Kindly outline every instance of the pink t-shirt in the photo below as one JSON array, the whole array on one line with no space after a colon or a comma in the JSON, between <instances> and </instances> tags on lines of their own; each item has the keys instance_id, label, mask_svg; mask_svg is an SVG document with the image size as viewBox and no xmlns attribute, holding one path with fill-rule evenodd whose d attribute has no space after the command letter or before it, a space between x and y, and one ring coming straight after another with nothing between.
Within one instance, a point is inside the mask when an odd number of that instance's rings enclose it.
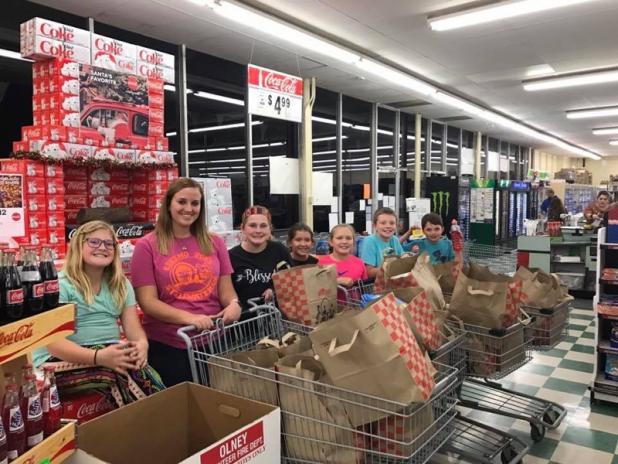
<instances>
[{"instance_id":1,"label":"pink t-shirt","mask_svg":"<svg viewBox=\"0 0 618 464\"><path fill-rule=\"evenodd\" d=\"M340 261L333 259L331 255L320 255L318 257L320 265L329 265L334 264L336 267L338 277L345 277L350 278L354 281L364 280L368 279L365 263L359 258L353 255L349 255L347 259ZM338 301L344 304L350 299L355 301L360 300L360 296L355 288L346 293L341 290L338 291L337 297Z\"/></svg>"},{"instance_id":2,"label":"pink t-shirt","mask_svg":"<svg viewBox=\"0 0 618 464\"><path fill-rule=\"evenodd\" d=\"M175 240L172 248L166 256L162 255L157 251L155 233L150 233L138 241L134 250L131 266L132 283L135 288L146 286L156 286L160 300L174 307L188 311L194 314L214 315L222 310L218 295L218 276L231 275L233 271L224 241L219 236L212 236L214 247L212 255L203 255L194 236ZM149 338L179 348L184 348L185 345L176 332L180 326L164 322L144 314L144 328Z\"/></svg>"}]
</instances>

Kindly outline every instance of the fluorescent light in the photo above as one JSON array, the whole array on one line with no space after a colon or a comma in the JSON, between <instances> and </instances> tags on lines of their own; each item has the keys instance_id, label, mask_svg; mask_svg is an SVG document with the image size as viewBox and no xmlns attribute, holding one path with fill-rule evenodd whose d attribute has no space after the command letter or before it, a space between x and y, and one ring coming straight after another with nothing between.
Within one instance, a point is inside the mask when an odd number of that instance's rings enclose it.
<instances>
[{"instance_id":1,"label":"fluorescent light","mask_svg":"<svg viewBox=\"0 0 618 464\"><path fill-rule=\"evenodd\" d=\"M437 31L442 31L482 24L490 22L523 15L586 2L592 0L519 0L515 1L505 1L481 7L468 9L454 13L427 19L432 30Z\"/></svg>"},{"instance_id":2,"label":"fluorescent light","mask_svg":"<svg viewBox=\"0 0 618 464\"><path fill-rule=\"evenodd\" d=\"M223 130L235 128L244 128L246 123L242 122L240 123L236 123L214 126L209 126L198 128L191 129L187 132L192 133L197 133ZM251 125L253 126L262 124L265 122L257 120L259 121L252 121Z\"/></svg>"},{"instance_id":3,"label":"fluorescent light","mask_svg":"<svg viewBox=\"0 0 618 464\"><path fill-rule=\"evenodd\" d=\"M233 4L226 1L213 2L215 12L231 20L242 24L247 27L257 30L259 33L271 35L279 41L283 40L292 44L296 47L301 47L345 63L350 64L359 60L360 56L334 44L298 29L278 21L267 16L253 11L246 7Z\"/></svg>"},{"instance_id":4,"label":"fluorescent light","mask_svg":"<svg viewBox=\"0 0 618 464\"><path fill-rule=\"evenodd\" d=\"M618 81L618 69L613 69L609 70L590 71L577 73L571 73L563 75L559 75L538 79L523 81L523 88L527 91L535 91L570 87L605 83Z\"/></svg>"},{"instance_id":5,"label":"fluorescent light","mask_svg":"<svg viewBox=\"0 0 618 464\"><path fill-rule=\"evenodd\" d=\"M198 91L193 94L197 97L228 103L239 106L244 106L244 102L245 101L208 92Z\"/></svg>"},{"instance_id":6,"label":"fluorescent light","mask_svg":"<svg viewBox=\"0 0 618 464\"><path fill-rule=\"evenodd\" d=\"M423 95L429 95L435 93L435 87L428 84L403 72L398 71L391 67L365 58L363 58L355 63L359 68L378 77L385 79L395 84L417 92Z\"/></svg>"},{"instance_id":7,"label":"fluorescent light","mask_svg":"<svg viewBox=\"0 0 618 464\"><path fill-rule=\"evenodd\" d=\"M587 109L575 110L571 110L566 112L566 117L569 119L579 119L600 117L613 116L618 115L618 106L609 106L607 107L591 108Z\"/></svg>"},{"instance_id":8,"label":"fluorescent light","mask_svg":"<svg viewBox=\"0 0 618 464\"><path fill-rule=\"evenodd\" d=\"M618 127L605 127L607 128L603 128L593 129L592 133L595 135L605 135L618 134Z\"/></svg>"},{"instance_id":9,"label":"fluorescent light","mask_svg":"<svg viewBox=\"0 0 618 464\"><path fill-rule=\"evenodd\" d=\"M187 163L191 165L198 164L206 164L206 161L204 160L202 161L191 161Z\"/></svg>"},{"instance_id":10,"label":"fluorescent light","mask_svg":"<svg viewBox=\"0 0 618 464\"><path fill-rule=\"evenodd\" d=\"M526 73L526 77L531 78L533 77L555 73L555 69L548 64L537 65L528 67Z\"/></svg>"},{"instance_id":11,"label":"fluorescent light","mask_svg":"<svg viewBox=\"0 0 618 464\"><path fill-rule=\"evenodd\" d=\"M7 58L19 60L29 62L33 62L33 60L26 58L22 57L20 53L18 52L0 48L0 56Z\"/></svg>"},{"instance_id":12,"label":"fluorescent light","mask_svg":"<svg viewBox=\"0 0 618 464\"><path fill-rule=\"evenodd\" d=\"M330 136L326 137L316 138L312 139L312 142L319 142L336 140L337 137L335 136ZM345 135L342 135L342 139L346 139L349 138Z\"/></svg>"},{"instance_id":13,"label":"fluorescent light","mask_svg":"<svg viewBox=\"0 0 618 464\"><path fill-rule=\"evenodd\" d=\"M188 150L188 154L200 153L204 153L208 150L204 149L197 149L195 150Z\"/></svg>"},{"instance_id":14,"label":"fluorescent light","mask_svg":"<svg viewBox=\"0 0 618 464\"><path fill-rule=\"evenodd\" d=\"M612 140L608 143L613 146L618 146L618 140Z\"/></svg>"},{"instance_id":15,"label":"fluorescent light","mask_svg":"<svg viewBox=\"0 0 618 464\"><path fill-rule=\"evenodd\" d=\"M168 137L172 137L177 135L177 132L169 132L165 134L167 138Z\"/></svg>"},{"instance_id":16,"label":"fluorescent light","mask_svg":"<svg viewBox=\"0 0 618 464\"><path fill-rule=\"evenodd\" d=\"M338 152L335 150L327 150L325 151L318 151L313 153L313 155L321 155L334 154Z\"/></svg>"},{"instance_id":17,"label":"fluorescent light","mask_svg":"<svg viewBox=\"0 0 618 464\"><path fill-rule=\"evenodd\" d=\"M433 96L435 99L450 106L461 110L473 115L482 117L486 117L487 111L482 108L472 104L469 102L457 97L438 91Z\"/></svg>"},{"instance_id":18,"label":"fluorescent light","mask_svg":"<svg viewBox=\"0 0 618 464\"><path fill-rule=\"evenodd\" d=\"M172 92L176 92L176 87L173 85L168 84L164 84L164 90ZM193 90L189 89L186 89L186 93L189 94L193 93Z\"/></svg>"}]
</instances>

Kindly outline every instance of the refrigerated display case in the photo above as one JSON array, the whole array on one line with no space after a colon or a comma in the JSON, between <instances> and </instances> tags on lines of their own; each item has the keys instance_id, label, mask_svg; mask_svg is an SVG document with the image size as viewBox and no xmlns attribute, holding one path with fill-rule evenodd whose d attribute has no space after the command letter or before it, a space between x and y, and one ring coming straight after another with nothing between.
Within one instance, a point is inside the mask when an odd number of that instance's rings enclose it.
<instances>
[{"instance_id":1,"label":"refrigerated display case","mask_svg":"<svg viewBox=\"0 0 618 464\"><path fill-rule=\"evenodd\" d=\"M528 206L531 187L530 183L525 181L511 181L510 189L509 226L509 237L513 238L523 234L523 224L525 219L529 218L528 213Z\"/></svg>"},{"instance_id":2,"label":"refrigerated display case","mask_svg":"<svg viewBox=\"0 0 618 464\"><path fill-rule=\"evenodd\" d=\"M469 240L470 230L470 177L466 176L461 176L459 182L458 220L459 225L465 240Z\"/></svg>"}]
</instances>

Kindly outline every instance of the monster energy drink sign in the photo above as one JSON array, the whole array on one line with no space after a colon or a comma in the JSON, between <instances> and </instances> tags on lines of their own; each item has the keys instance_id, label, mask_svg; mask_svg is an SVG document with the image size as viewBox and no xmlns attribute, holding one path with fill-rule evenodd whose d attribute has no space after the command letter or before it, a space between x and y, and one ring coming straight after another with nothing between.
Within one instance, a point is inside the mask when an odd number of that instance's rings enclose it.
<instances>
[{"instance_id":1,"label":"monster energy drink sign","mask_svg":"<svg viewBox=\"0 0 618 464\"><path fill-rule=\"evenodd\" d=\"M431 207L431 211L438 214L443 217L449 217L449 209L451 193L442 191L438 191L436 192L431 192L431 200L432 202Z\"/></svg>"},{"instance_id":2,"label":"monster energy drink sign","mask_svg":"<svg viewBox=\"0 0 618 464\"><path fill-rule=\"evenodd\" d=\"M458 192L459 188L458 179L453 179L446 177L433 176L427 179L427 196L431 202L431 211L441 216L445 226L450 224L451 220L457 218L458 212Z\"/></svg>"}]
</instances>

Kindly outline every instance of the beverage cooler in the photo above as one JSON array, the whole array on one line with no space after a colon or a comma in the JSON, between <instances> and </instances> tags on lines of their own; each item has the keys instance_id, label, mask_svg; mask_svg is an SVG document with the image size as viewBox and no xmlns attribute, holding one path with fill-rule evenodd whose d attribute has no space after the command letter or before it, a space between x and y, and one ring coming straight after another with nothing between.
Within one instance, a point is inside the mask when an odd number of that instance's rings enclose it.
<instances>
[{"instance_id":1,"label":"beverage cooler","mask_svg":"<svg viewBox=\"0 0 618 464\"><path fill-rule=\"evenodd\" d=\"M528 217L532 219L538 219L541 212L540 206L545 198L546 194L545 186L543 183L535 182L531 182L528 194Z\"/></svg>"},{"instance_id":2,"label":"beverage cooler","mask_svg":"<svg viewBox=\"0 0 618 464\"><path fill-rule=\"evenodd\" d=\"M525 219L529 218L529 208L528 208L531 189L531 183L524 181L511 181L509 203L510 201L509 212L509 237L513 238L523 234L523 223Z\"/></svg>"},{"instance_id":3,"label":"beverage cooler","mask_svg":"<svg viewBox=\"0 0 618 464\"><path fill-rule=\"evenodd\" d=\"M512 213L510 199L510 181L506 180L500 180L494 193L495 197L495 236L497 242L508 240L509 236L509 219Z\"/></svg>"}]
</instances>

